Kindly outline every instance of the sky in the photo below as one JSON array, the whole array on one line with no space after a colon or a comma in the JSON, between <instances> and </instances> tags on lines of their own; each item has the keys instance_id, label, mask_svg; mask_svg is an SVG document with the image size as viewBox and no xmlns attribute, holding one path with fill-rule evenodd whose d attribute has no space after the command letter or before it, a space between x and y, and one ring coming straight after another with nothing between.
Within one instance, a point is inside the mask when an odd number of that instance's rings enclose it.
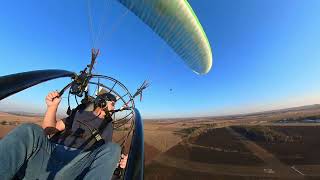
<instances>
[{"instance_id":1,"label":"sky","mask_svg":"<svg viewBox=\"0 0 320 180\"><path fill-rule=\"evenodd\" d=\"M213 67L207 75L198 75L188 68L180 58L152 30L115 0L88 1L84 0L77 1L69 0L60 1L54 0L42 1L38 0L2 1L0 8L0 76L20 72L43 69L63 69L79 73L90 61L90 52L92 47L99 48L101 52L95 69L95 73L114 77L123 83L133 93L144 80L148 80L152 85L144 92L142 103L137 100L136 106L140 111L143 118L152 118L214 116L255 112L320 103L320 33L320 0L270 0L266 1L250 0L188 0L203 27L209 40L213 54ZM0 101L0 111L10 111L45 112L44 98L48 92L62 89L70 79L62 78L39 85ZM65 97L59 110L65 112L66 98ZM88 21L92 17L92 24Z\"/></svg>"}]
</instances>

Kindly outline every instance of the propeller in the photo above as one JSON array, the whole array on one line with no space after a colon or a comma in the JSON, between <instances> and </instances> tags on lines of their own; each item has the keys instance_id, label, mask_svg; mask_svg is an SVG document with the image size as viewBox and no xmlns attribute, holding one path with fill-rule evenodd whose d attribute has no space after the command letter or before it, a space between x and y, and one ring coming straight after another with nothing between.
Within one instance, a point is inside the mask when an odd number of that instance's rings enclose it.
<instances>
[{"instance_id":1,"label":"propeller","mask_svg":"<svg viewBox=\"0 0 320 180\"><path fill-rule=\"evenodd\" d=\"M136 96L140 95L140 101L142 101L142 94L143 90L147 88L147 86L148 88L150 84L145 80L142 84L137 90L134 94L133 96L133 100Z\"/></svg>"}]
</instances>

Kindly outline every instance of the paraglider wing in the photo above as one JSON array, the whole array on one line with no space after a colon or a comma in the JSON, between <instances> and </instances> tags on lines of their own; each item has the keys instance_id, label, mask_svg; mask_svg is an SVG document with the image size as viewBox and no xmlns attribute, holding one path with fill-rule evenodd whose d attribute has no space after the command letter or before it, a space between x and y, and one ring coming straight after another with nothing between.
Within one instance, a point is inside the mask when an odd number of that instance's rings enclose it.
<instances>
[{"instance_id":1,"label":"paraglider wing","mask_svg":"<svg viewBox=\"0 0 320 180\"><path fill-rule=\"evenodd\" d=\"M210 45L206 35L199 21L188 2L185 0L117 0L123 5L136 15L167 43L184 61L193 71L200 74L204 74L210 71L212 64L212 53Z\"/></svg>"}]
</instances>

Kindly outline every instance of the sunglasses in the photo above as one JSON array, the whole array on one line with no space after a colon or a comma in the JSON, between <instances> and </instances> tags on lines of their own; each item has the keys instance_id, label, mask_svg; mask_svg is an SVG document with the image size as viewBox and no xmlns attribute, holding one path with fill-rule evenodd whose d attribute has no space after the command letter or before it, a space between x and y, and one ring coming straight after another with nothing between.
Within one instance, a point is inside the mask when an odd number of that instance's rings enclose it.
<instances>
[{"instance_id":1,"label":"sunglasses","mask_svg":"<svg viewBox=\"0 0 320 180\"><path fill-rule=\"evenodd\" d=\"M116 101L115 103L115 101L108 101L106 102L111 102L111 105L114 106L115 106Z\"/></svg>"}]
</instances>

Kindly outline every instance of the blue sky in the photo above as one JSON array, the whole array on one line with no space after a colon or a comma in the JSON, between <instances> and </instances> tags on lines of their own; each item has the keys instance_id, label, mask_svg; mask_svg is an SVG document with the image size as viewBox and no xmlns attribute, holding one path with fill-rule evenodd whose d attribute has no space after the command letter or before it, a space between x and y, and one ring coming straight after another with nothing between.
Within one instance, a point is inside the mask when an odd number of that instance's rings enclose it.
<instances>
[{"instance_id":1,"label":"blue sky","mask_svg":"<svg viewBox=\"0 0 320 180\"><path fill-rule=\"evenodd\" d=\"M33 0L12 1L3 1L0 10L0 76L18 72L42 69L63 69L78 72L90 61L90 50L93 45L91 37L99 37L94 45L102 50L96 69L97 73L115 77L126 85L133 92L146 78L151 82L151 86L144 94L143 103L136 103L143 117L175 117L220 115L252 112L319 103L320 97L319 69L320 65L320 0L270 0L266 1L248 0L226 0L222 1L208 0L189 0L209 39L213 53L213 67L208 74L200 76L192 72L174 52L154 33L135 16L114 0L100 0L91 5L93 21L93 33L90 32L88 20L88 6L87 1L83 0L77 2L69 0L61 1L51 0L47 1ZM0 110L16 109L29 111L44 112L44 97L51 90L61 89L69 79L54 80L24 91L0 102ZM102 31L97 30L101 27Z\"/></svg>"}]
</instances>

